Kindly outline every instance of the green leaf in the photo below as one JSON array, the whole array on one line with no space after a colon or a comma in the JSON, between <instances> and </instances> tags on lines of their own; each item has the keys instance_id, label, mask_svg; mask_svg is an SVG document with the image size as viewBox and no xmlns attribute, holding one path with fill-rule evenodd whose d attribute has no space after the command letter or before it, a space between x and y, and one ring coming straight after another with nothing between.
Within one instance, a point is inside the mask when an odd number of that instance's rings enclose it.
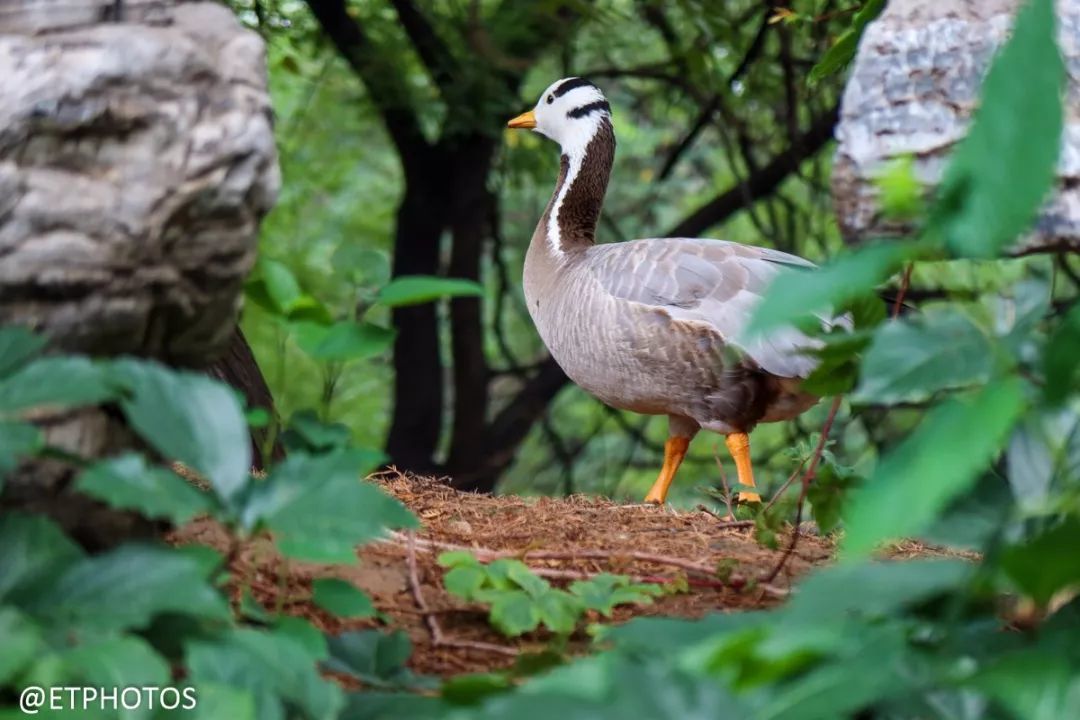
<instances>
[{"instance_id":1,"label":"green leaf","mask_svg":"<svg viewBox=\"0 0 1080 720\"><path fill-rule=\"evenodd\" d=\"M83 552L51 521L40 515L27 515L11 512L0 515L0 582L0 600L11 601L14 594L30 594L30 590L59 573L83 557Z\"/></svg>"},{"instance_id":2,"label":"green leaf","mask_svg":"<svg viewBox=\"0 0 1080 720\"><path fill-rule=\"evenodd\" d=\"M488 697L508 691L514 687L512 680L506 673L498 672L472 673L449 678L443 685L440 693L444 699L457 705L476 705Z\"/></svg>"},{"instance_id":3,"label":"green leaf","mask_svg":"<svg viewBox=\"0 0 1080 720\"><path fill-rule=\"evenodd\" d=\"M369 596L349 582L334 578L313 580L313 600L316 605L340 617L357 618L374 616L375 609Z\"/></svg>"},{"instance_id":4,"label":"green leaf","mask_svg":"<svg viewBox=\"0 0 1080 720\"><path fill-rule=\"evenodd\" d=\"M0 491L3 487L3 480L6 475L17 467L20 460L37 454L44 445L44 439L39 429L30 423L0 420Z\"/></svg>"},{"instance_id":5,"label":"green leaf","mask_svg":"<svg viewBox=\"0 0 1080 720\"><path fill-rule=\"evenodd\" d=\"M129 453L113 459L99 461L82 472L76 482L77 489L103 501L115 508L136 510L150 518L165 518L176 524L181 524L197 515L211 510L214 506L211 496L201 491L168 469L149 465L142 455Z\"/></svg>"},{"instance_id":6,"label":"green leaf","mask_svg":"<svg viewBox=\"0 0 1080 720\"><path fill-rule=\"evenodd\" d=\"M347 448L351 441L351 433L348 427L341 423L324 423L313 410L305 409L296 412L290 418L285 431L282 435L282 441L289 452L306 452L314 454ZM386 458L382 453L371 451L371 462L373 466L385 462Z\"/></svg>"},{"instance_id":7,"label":"green leaf","mask_svg":"<svg viewBox=\"0 0 1080 720\"><path fill-rule=\"evenodd\" d=\"M255 700L252 694L231 685L220 683L202 682L197 686L197 706L191 711L186 714L193 720L219 720L224 717L233 720L257 720Z\"/></svg>"},{"instance_id":8,"label":"green leaf","mask_svg":"<svg viewBox=\"0 0 1080 720\"><path fill-rule=\"evenodd\" d=\"M976 675L971 684L995 699L1010 711L1012 717L1022 720L1058 720L1075 716L1080 703L1080 677L1067 658L1044 650L1034 649L1010 653Z\"/></svg>"},{"instance_id":9,"label":"green leaf","mask_svg":"<svg viewBox=\"0 0 1080 720\"><path fill-rule=\"evenodd\" d=\"M405 666L412 653L412 644L407 634L401 631L386 633L374 630L350 632L328 638L330 657L327 665L330 669L348 674L371 686L383 688L406 687L430 687L431 683L427 679L418 677L409 671Z\"/></svg>"},{"instance_id":10,"label":"green leaf","mask_svg":"<svg viewBox=\"0 0 1080 720\"><path fill-rule=\"evenodd\" d=\"M392 347L396 331L365 322L341 321L328 327L311 323L294 323L292 326L295 332L298 345L313 359L325 362L358 360L370 358L381 355Z\"/></svg>"},{"instance_id":11,"label":"green leaf","mask_svg":"<svg viewBox=\"0 0 1080 720\"><path fill-rule=\"evenodd\" d=\"M819 469L807 491L807 498L810 502L813 519L822 534L831 533L839 524L842 509L851 490L862 482L850 469L837 467L835 463L824 463Z\"/></svg>"},{"instance_id":12,"label":"green leaf","mask_svg":"<svg viewBox=\"0 0 1080 720\"><path fill-rule=\"evenodd\" d=\"M609 618L617 605L626 603L648 604L652 602L652 597L663 593L663 588L657 585L631 584L626 577L602 573L588 580L575 581L570 586L570 592L582 600L586 608L596 611Z\"/></svg>"},{"instance_id":13,"label":"green leaf","mask_svg":"<svg viewBox=\"0 0 1080 720\"><path fill-rule=\"evenodd\" d=\"M146 627L153 615L170 612L226 621L232 616L221 595L208 584L204 571L194 559L169 549L148 546L128 545L104 554L86 558L72 565L47 585L26 609L60 624L83 624L103 630Z\"/></svg>"},{"instance_id":14,"label":"green leaf","mask_svg":"<svg viewBox=\"0 0 1080 720\"><path fill-rule=\"evenodd\" d=\"M498 631L507 636L514 637L536 629L541 619L539 609L533 598L523 591L518 590L502 591L494 597L490 610L490 620L492 624Z\"/></svg>"},{"instance_id":15,"label":"green leaf","mask_svg":"<svg viewBox=\"0 0 1080 720\"><path fill-rule=\"evenodd\" d=\"M41 358L26 366L0 383L0 412L13 412L38 407L78 407L97 404L114 398L118 391L110 381L105 367L82 356Z\"/></svg>"},{"instance_id":16,"label":"green leaf","mask_svg":"<svg viewBox=\"0 0 1080 720\"><path fill-rule=\"evenodd\" d=\"M8 685L15 676L19 672L34 659L45 652L41 629L28 618L14 608L0 606L0 638L3 638L3 652L0 652L0 686Z\"/></svg>"},{"instance_id":17,"label":"green leaf","mask_svg":"<svg viewBox=\"0 0 1080 720\"><path fill-rule=\"evenodd\" d=\"M241 513L242 522L249 530L262 520L273 532L279 549L290 557L317 562L356 563L356 546L378 537L389 528L417 527L414 516L396 500L360 478L371 469L370 454L360 451L339 451L316 457L296 452L275 468L268 479L255 485Z\"/></svg>"},{"instance_id":18,"label":"green leaf","mask_svg":"<svg viewBox=\"0 0 1080 720\"><path fill-rule=\"evenodd\" d=\"M5 378L26 364L41 353L47 345L47 337L37 334L22 326L2 326L0 330L0 378Z\"/></svg>"},{"instance_id":19,"label":"green leaf","mask_svg":"<svg viewBox=\"0 0 1080 720\"><path fill-rule=\"evenodd\" d=\"M107 687L144 686L161 686L167 684L171 676L169 666L161 656L157 654L144 639L131 635L119 636L114 635L82 643L62 654L63 661L74 677L90 685Z\"/></svg>"},{"instance_id":20,"label":"green leaf","mask_svg":"<svg viewBox=\"0 0 1080 720\"><path fill-rule=\"evenodd\" d=\"M506 576L516 585L533 597L540 597L550 591L550 584L545 580L534 573L521 561L506 558Z\"/></svg>"},{"instance_id":21,"label":"green leaf","mask_svg":"<svg viewBox=\"0 0 1080 720\"><path fill-rule=\"evenodd\" d=\"M851 28L844 32L815 65L811 70L808 77L808 84L814 86L824 78L837 72L847 66L855 56L860 38L867 24L878 16L883 10L886 4L885 0L868 0L854 16Z\"/></svg>"},{"instance_id":22,"label":"green leaf","mask_svg":"<svg viewBox=\"0 0 1080 720\"><path fill-rule=\"evenodd\" d=\"M1080 520L1069 516L1065 521L1021 545L1012 545L1002 552L1001 567L1022 591L1041 604L1048 602L1055 593L1080 581L1080 553L1076 552L1080 544Z\"/></svg>"},{"instance_id":23,"label":"green leaf","mask_svg":"<svg viewBox=\"0 0 1080 720\"><path fill-rule=\"evenodd\" d=\"M562 635L568 635L573 632L584 610L584 605L580 599L564 591L555 589L550 590L535 597L536 609L541 623L554 633Z\"/></svg>"},{"instance_id":24,"label":"green leaf","mask_svg":"<svg viewBox=\"0 0 1080 720\"><path fill-rule=\"evenodd\" d=\"M891 161L882 174L876 178L876 182L881 210L885 216L892 219L905 220L919 217L922 213L922 187L914 172L914 158L909 154Z\"/></svg>"},{"instance_id":25,"label":"green leaf","mask_svg":"<svg viewBox=\"0 0 1080 720\"><path fill-rule=\"evenodd\" d=\"M818 358L818 365L802 384L802 388L807 392L823 397L847 393L853 389L857 380L859 368L858 363L859 355L870 343L873 334L868 331L860 331L852 332L834 331L818 338L825 344L811 353Z\"/></svg>"},{"instance_id":26,"label":"green leaf","mask_svg":"<svg viewBox=\"0 0 1080 720\"><path fill-rule=\"evenodd\" d=\"M484 584L486 578L486 574L483 568L478 565L459 565L449 570L444 577L443 582L447 591L467 601L475 599L476 594Z\"/></svg>"},{"instance_id":27,"label":"green leaf","mask_svg":"<svg viewBox=\"0 0 1080 720\"><path fill-rule=\"evenodd\" d=\"M930 218L930 234L940 233L956 256L968 257L993 257L1027 228L1053 184L1063 125L1062 92L1065 71L1055 35L1053 0L1031 0L1020 7L1011 37L994 60L982 88L981 101L969 132L955 152L938 191L939 199Z\"/></svg>"},{"instance_id":28,"label":"green leaf","mask_svg":"<svg viewBox=\"0 0 1080 720\"><path fill-rule=\"evenodd\" d=\"M224 685L243 688L254 696L257 718L285 717L283 701L303 710L305 716L313 718L335 718L345 702L341 690L331 682L321 677L305 648L287 634L249 629L234 629L212 641L194 640L187 643L186 650L187 666L197 687L201 688L203 684Z\"/></svg>"},{"instance_id":29,"label":"green leaf","mask_svg":"<svg viewBox=\"0 0 1080 720\"><path fill-rule=\"evenodd\" d=\"M1059 405L1070 396L1071 392L1080 386L1080 363L1076 362L1080 355L1080 304L1072 309L1052 332L1046 346L1043 358L1043 369L1045 377L1044 398L1048 404Z\"/></svg>"},{"instance_id":30,"label":"green leaf","mask_svg":"<svg viewBox=\"0 0 1080 720\"><path fill-rule=\"evenodd\" d=\"M974 568L969 562L951 559L917 559L908 561L845 563L816 571L800 583L798 591L782 614L788 621L821 623L856 616L872 619L887 617L902 608L912 606L941 595L960 585L973 574Z\"/></svg>"},{"instance_id":31,"label":"green leaf","mask_svg":"<svg viewBox=\"0 0 1080 720\"><path fill-rule=\"evenodd\" d=\"M425 276L402 276L394 279L380 290L376 301L388 307L400 307L426 303L445 297L477 297L483 295L483 289L481 285L471 280Z\"/></svg>"},{"instance_id":32,"label":"green leaf","mask_svg":"<svg viewBox=\"0 0 1080 720\"><path fill-rule=\"evenodd\" d=\"M480 566L480 561L469 551L447 551L439 554L437 558L437 564L445 568L453 568L461 566Z\"/></svg>"},{"instance_id":33,"label":"green leaf","mask_svg":"<svg viewBox=\"0 0 1080 720\"><path fill-rule=\"evenodd\" d=\"M972 485L980 473L997 454L1025 405L1023 382L1015 378L1006 378L992 383L972 397L951 399L930 411L915 431L881 461L872 478L853 496L846 523L842 548L850 558L866 555L881 541L919 532L928 526L949 502Z\"/></svg>"},{"instance_id":34,"label":"green leaf","mask_svg":"<svg viewBox=\"0 0 1080 720\"><path fill-rule=\"evenodd\" d=\"M752 338L810 317L815 313L827 313L863 295L886 279L918 250L910 243L887 242L862 248L837 257L831 262L815 270L797 269L784 269L772 283L753 315L744 336Z\"/></svg>"},{"instance_id":35,"label":"green leaf","mask_svg":"<svg viewBox=\"0 0 1080 720\"><path fill-rule=\"evenodd\" d=\"M988 336L964 313L957 309L949 308L910 319L892 321L877 329L863 362L860 381L851 401L858 403L894 404L902 402L919 402L929 398L938 391L965 387L987 382L994 368L994 348Z\"/></svg>"},{"instance_id":36,"label":"green leaf","mask_svg":"<svg viewBox=\"0 0 1080 720\"><path fill-rule=\"evenodd\" d=\"M142 437L168 459L180 461L204 475L222 499L230 500L247 484L251 463L250 437L242 408L229 387L206 377L173 371L154 363L125 360L114 363L114 378L130 390L130 396L123 399L121 405L128 420Z\"/></svg>"},{"instance_id":37,"label":"green leaf","mask_svg":"<svg viewBox=\"0 0 1080 720\"><path fill-rule=\"evenodd\" d=\"M305 649L308 654L316 661L326 660L329 656L329 650L326 636L308 621L302 618L288 615L277 616L272 625L278 635L289 637Z\"/></svg>"},{"instance_id":38,"label":"green leaf","mask_svg":"<svg viewBox=\"0 0 1080 720\"><path fill-rule=\"evenodd\" d=\"M300 285L291 271L285 264L262 256L258 262L259 275L264 285L267 294L278 311L283 314L287 313L292 309L294 304L302 295Z\"/></svg>"}]
</instances>

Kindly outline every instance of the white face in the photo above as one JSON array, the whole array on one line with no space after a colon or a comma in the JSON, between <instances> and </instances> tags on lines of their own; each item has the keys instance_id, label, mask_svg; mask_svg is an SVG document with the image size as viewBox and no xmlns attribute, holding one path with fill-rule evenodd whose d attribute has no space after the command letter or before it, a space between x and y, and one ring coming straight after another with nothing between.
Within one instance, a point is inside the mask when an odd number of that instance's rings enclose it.
<instances>
[{"instance_id":1,"label":"white face","mask_svg":"<svg viewBox=\"0 0 1080 720\"><path fill-rule=\"evenodd\" d=\"M535 107L536 131L559 143L565 153L571 155L584 151L605 116L610 118L610 109L602 92L589 82L580 78L565 78L555 82L544 91Z\"/></svg>"}]
</instances>

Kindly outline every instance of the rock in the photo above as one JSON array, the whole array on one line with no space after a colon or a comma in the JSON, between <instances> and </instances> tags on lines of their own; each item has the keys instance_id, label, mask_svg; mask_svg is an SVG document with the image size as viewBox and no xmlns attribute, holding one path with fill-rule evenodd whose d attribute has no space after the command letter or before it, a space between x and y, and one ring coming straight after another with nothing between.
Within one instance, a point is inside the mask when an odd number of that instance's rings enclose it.
<instances>
[{"instance_id":1,"label":"rock","mask_svg":"<svg viewBox=\"0 0 1080 720\"><path fill-rule=\"evenodd\" d=\"M199 364L225 349L232 335L244 278L254 262L258 222L275 201L279 185L262 39L242 27L227 8L211 2L84 0L9 0L0 10L0 182L0 323L24 324L47 332L56 348L95 354L131 353L179 364Z\"/></svg>"},{"instance_id":2,"label":"rock","mask_svg":"<svg viewBox=\"0 0 1080 720\"><path fill-rule=\"evenodd\" d=\"M913 155L915 176L929 191L939 183L951 149L964 135L977 104L983 80L995 53L1007 37L1021 0L890 0L883 14L866 28L843 97L832 183L838 219L844 238L854 241L872 237L905 235L914 228L882 217L877 206L874 180L893 158ZM1034 233L1023 239L1015 251L1063 249L1080 250L1080 0L1057 0L1058 38L1068 74L1065 124L1056 191L1041 211Z\"/></svg>"}]
</instances>

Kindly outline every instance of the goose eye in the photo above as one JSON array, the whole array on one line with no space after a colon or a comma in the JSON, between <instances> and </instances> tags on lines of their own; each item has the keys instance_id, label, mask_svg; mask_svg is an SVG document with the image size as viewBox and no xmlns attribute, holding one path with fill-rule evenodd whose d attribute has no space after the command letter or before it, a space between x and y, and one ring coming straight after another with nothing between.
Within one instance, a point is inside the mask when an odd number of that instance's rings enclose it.
<instances>
[{"instance_id":1,"label":"goose eye","mask_svg":"<svg viewBox=\"0 0 1080 720\"><path fill-rule=\"evenodd\" d=\"M547 104L552 104L554 101L554 96L550 94L549 94L546 99Z\"/></svg>"}]
</instances>

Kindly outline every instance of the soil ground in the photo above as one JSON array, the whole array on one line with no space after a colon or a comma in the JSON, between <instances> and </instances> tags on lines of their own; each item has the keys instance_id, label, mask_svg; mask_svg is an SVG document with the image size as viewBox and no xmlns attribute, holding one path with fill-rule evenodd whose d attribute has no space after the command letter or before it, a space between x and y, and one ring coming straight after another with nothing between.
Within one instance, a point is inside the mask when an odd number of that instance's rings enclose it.
<instances>
[{"instance_id":1,"label":"soil ground","mask_svg":"<svg viewBox=\"0 0 1080 720\"><path fill-rule=\"evenodd\" d=\"M554 584L563 585L579 577L606 571L647 580L686 582L687 590L662 596L650 605L619 606L610 622L623 622L635 616L660 615L693 618L710 612L746 610L771 606L783 601L794 580L816 566L829 561L834 551L832 540L803 532L781 572L767 583L761 582L777 565L791 541L790 529L779 537L779 550L765 549L754 540L752 526L728 522L705 510L685 511L646 505L620 505L604 498L577 496L566 498L495 497L457 492L438 480L385 473L374 479L415 513L424 526L413 535L400 534L358 549L360 564L350 566L285 563L266 538L249 542L237 555L232 569L262 605L306 618L327 632L387 626L407 631L416 648L409 664L416 672L446 676L511 666L517 652L543 649L550 638L541 631L508 641L489 626L484 608L464 603L444 590L436 556L445 549L468 548L484 560L500 556L516 556ZM370 594L382 619L342 620L315 606L311 600L312 579L333 576L353 583ZM202 543L224 552L229 544L224 531L211 520L197 520L173 534L176 543ZM948 553L913 543L903 543L888 554L900 558ZM588 647L587 636L574 637L570 649Z\"/></svg>"}]
</instances>

